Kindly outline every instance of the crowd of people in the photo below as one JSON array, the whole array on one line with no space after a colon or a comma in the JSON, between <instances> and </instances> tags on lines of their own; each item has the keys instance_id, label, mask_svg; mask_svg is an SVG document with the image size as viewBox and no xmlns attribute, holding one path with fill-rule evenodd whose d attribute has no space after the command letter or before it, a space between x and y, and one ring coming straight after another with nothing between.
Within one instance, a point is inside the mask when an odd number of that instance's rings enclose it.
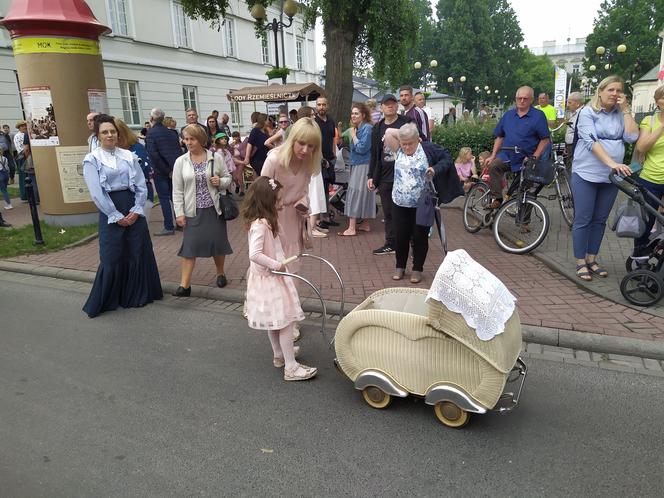
<instances>
[{"instance_id":1,"label":"crowd of people","mask_svg":"<svg viewBox=\"0 0 664 498\"><path fill-rule=\"evenodd\" d=\"M233 252L221 206L226 195L241 203L241 218L248 231L249 259L245 312L250 328L268 331L275 367L284 368L284 380L306 380L316 375L316 369L296 362L299 326L303 316L295 283L277 272L299 272L298 261L289 259L311 248L313 238L326 239L333 227L339 227L336 237L355 237L373 229L380 198L385 242L373 251L374 255L395 255L393 280L405 279L411 259L410 283L422 282L432 223L422 224L418 215L424 195L433 187L441 203L462 195L474 178L484 178L491 186L494 209L502 204L505 171L519 171L526 155L545 160L551 148L551 131L558 121L545 95L538 96L539 106L534 108L535 92L527 85L516 90L515 106L504 113L496 125L493 150L474 153L470 147L462 147L455 161L445 148L430 141L435 125L449 126L456 122L456 113L448 113L441 123L434 122L424 96L403 85L397 95L385 94L379 102L357 102L352 105L348 127L333 120L325 96L317 99L315 108L307 106L271 117L257 111L251 115L252 129L244 139L228 126L228 117L213 110L202 125L195 109L186 109L186 124L180 130L156 107L138 136L121 120L104 114L89 113L89 152L83 163L84 178L99 212L100 263L91 293L83 309L91 317L114 308L143 306L163 296L147 221L156 190L163 216L163 228L152 235L165 237L182 230L180 283L173 295L189 297L196 258L212 258L216 268L216 286L226 287L225 257ZM576 211L572 230L577 275L584 280L608 275L597 259L608 215L618 192L607 178L611 169L626 176L632 172L623 162L625 142L634 143L645 158L643 172L638 181L660 198L664 195L664 120L661 111L643 120L639 130L624 95L622 79L612 76L599 83L595 97L585 106L581 94L570 94L567 145ZM13 140L5 128L0 139L0 190L3 194L30 151L25 122L19 122ZM329 194L343 192L342 212L349 222L343 229L330 204ZM645 252L654 218L650 217L645 235L635 241L635 259ZM655 93L656 105L664 107L664 86ZM521 152L503 150L517 145Z\"/></svg>"}]
</instances>

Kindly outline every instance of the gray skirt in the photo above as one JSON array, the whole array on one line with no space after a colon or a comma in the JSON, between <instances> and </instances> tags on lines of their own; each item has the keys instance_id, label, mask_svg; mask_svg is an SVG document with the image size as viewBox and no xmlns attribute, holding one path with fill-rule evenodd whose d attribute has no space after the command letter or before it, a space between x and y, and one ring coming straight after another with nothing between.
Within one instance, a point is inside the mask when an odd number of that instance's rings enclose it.
<instances>
[{"instance_id":1,"label":"gray skirt","mask_svg":"<svg viewBox=\"0 0 664 498\"><path fill-rule=\"evenodd\" d=\"M373 219L376 215L376 206L375 191L369 191L367 187L367 177L369 164L351 165L350 178L346 199L344 214L348 217L366 219Z\"/></svg>"},{"instance_id":2,"label":"gray skirt","mask_svg":"<svg viewBox=\"0 0 664 498\"><path fill-rule=\"evenodd\" d=\"M215 208L212 207L208 208L197 208L195 217L186 217L186 225L183 231L183 238L181 247L178 253L179 257L190 258L209 257L232 254L232 249L228 240L227 233L226 221L219 217Z\"/></svg>"}]
</instances>

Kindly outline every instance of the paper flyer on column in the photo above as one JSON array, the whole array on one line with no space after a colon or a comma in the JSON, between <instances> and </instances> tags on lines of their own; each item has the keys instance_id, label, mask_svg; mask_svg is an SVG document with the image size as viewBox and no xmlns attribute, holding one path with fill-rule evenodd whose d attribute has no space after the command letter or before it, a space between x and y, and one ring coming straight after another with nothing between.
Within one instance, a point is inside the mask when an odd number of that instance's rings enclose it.
<instances>
[{"instance_id":1,"label":"paper flyer on column","mask_svg":"<svg viewBox=\"0 0 664 498\"><path fill-rule=\"evenodd\" d=\"M28 124L30 137L30 142L31 146L56 146L60 144L59 140L57 127L50 87L46 86L34 87L24 88L21 93Z\"/></svg>"}]
</instances>

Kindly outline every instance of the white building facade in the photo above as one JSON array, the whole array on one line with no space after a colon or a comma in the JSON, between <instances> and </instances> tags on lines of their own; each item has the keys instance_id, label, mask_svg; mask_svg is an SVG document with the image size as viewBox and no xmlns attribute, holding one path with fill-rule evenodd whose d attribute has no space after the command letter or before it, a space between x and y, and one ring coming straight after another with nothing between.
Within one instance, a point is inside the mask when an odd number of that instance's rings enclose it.
<instances>
[{"instance_id":1,"label":"white building facade","mask_svg":"<svg viewBox=\"0 0 664 498\"><path fill-rule=\"evenodd\" d=\"M125 120L133 128L141 128L152 108L159 107L176 120L179 127L185 125L185 108L196 107L202 124L213 109L229 115L231 128L245 134L250 128L249 116L254 111L267 112L264 103L230 103L226 97L227 92L249 86L267 85L266 71L272 68L275 60L274 36L270 30L265 38L256 34L254 20L250 15L245 1L231 0L226 18L218 31L206 21L187 19L178 0L86 0L99 22L112 28L113 33L101 38L101 45L110 113ZM317 82L314 30L304 31L301 16L295 16L291 27L284 29L282 50L281 37L278 48L280 65L292 69L287 82ZM12 124L23 116L15 64L8 32L2 28L0 32L0 124ZM5 16L12 0L0 0L0 15ZM277 11L271 8L267 10L268 20L280 16Z\"/></svg>"},{"instance_id":2,"label":"white building facade","mask_svg":"<svg viewBox=\"0 0 664 498\"><path fill-rule=\"evenodd\" d=\"M538 55L548 55L551 60L559 67L563 67L568 74L573 74L580 75L584 73L583 65L582 63L585 53L586 37L573 39L569 39L563 43L559 43L555 40L544 41L542 46L538 47L529 47L533 54Z\"/></svg>"}]
</instances>

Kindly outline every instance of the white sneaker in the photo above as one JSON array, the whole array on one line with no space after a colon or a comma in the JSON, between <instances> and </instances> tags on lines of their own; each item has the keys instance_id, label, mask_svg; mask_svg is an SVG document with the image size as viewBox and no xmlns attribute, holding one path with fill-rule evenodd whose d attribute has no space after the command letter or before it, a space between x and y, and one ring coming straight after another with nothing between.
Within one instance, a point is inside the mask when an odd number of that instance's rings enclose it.
<instances>
[{"instance_id":1,"label":"white sneaker","mask_svg":"<svg viewBox=\"0 0 664 498\"><path fill-rule=\"evenodd\" d=\"M13 205L10 203L11 204L6 204L5 207L6 210L10 210L13 209Z\"/></svg>"}]
</instances>

